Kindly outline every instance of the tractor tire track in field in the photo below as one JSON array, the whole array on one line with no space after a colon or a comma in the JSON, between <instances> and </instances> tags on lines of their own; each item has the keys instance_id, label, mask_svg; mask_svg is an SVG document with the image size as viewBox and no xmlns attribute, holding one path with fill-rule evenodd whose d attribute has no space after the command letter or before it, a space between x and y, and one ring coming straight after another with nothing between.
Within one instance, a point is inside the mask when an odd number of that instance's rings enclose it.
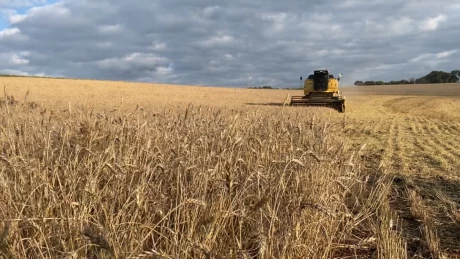
<instances>
[{"instance_id":1,"label":"tractor tire track in field","mask_svg":"<svg viewBox=\"0 0 460 259\"><path fill-rule=\"evenodd\" d=\"M408 115L392 118L391 128L388 137L388 142L392 144L388 146L389 152L393 155L390 157L392 166L388 170L388 174L397 175L401 177L396 177L393 183L393 188L389 198L390 207L397 213L402 221L402 237L407 241L407 251L411 258L429 258L433 253L428 242L425 242L424 232L422 230L427 227L422 220L416 218L412 210L413 202L407 193L410 193L404 180L406 176L416 169L412 163L415 156L416 158L416 145L414 135L411 129L417 128L420 129L420 125L410 125L414 118ZM429 229L426 231L433 231Z\"/></svg>"},{"instance_id":2,"label":"tractor tire track in field","mask_svg":"<svg viewBox=\"0 0 460 259\"><path fill-rule=\"evenodd\" d=\"M381 165L384 169L391 173L396 173L405 172L409 169L410 165L410 161L406 154L408 153L408 149L412 148L412 143L408 141L407 126L406 124L407 120L406 116L401 117L394 117L391 121L391 123L386 124L386 128L388 128L388 134L386 138L386 145L384 149L384 154L382 158Z\"/></svg>"},{"instance_id":3,"label":"tractor tire track in field","mask_svg":"<svg viewBox=\"0 0 460 259\"><path fill-rule=\"evenodd\" d=\"M414 138L414 130L420 130L420 125L410 116L405 115L403 116L396 116L386 121L385 128L389 128L384 145L385 146L380 164L382 170L385 174L398 175L393 182L392 191L390 192L389 201L390 208L397 214L400 220L402 229L402 236L407 244L407 252L410 258L429 258L432 254L429 244L424 241L425 238L422 230L425 226L423 222L414 217L413 213L410 208L412 207L411 200L408 194L407 185L405 181L406 176L411 170L411 163L414 156L415 158L414 150L416 138Z\"/></svg>"},{"instance_id":4,"label":"tractor tire track in field","mask_svg":"<svg viewBox=\"0 0 460 259\"><path fill-rule=\"evenodd\" d=\"M411 163L411 157L414 149L413 138L409 130L411 128L408 124L409 120L410 120L408 116L404 116L403 121L398 123L397 144L397 153L402 163L401 168L402 166L402 172L412 172L413 166Z\"/></svg>"},{"instance_id":5,"label":"tractor tire track in field","mask_svg":"<svg viewBox=\"0 0 460 259\"><path fill-rule=\"evenodd\" d=\"M460 194L460 184L459 180L447 179L443 177L438 177L434 178L413 178L412 182L417 189L421 197L427 197L422 201L432 214L431 215L436 223L436 229L435 230L438 236L440 248L447 254L450 254L445 258L457 258L460 254L460 213L458 209L460 205L459 192Z\"/></svg>"},{"instance_id":6,"label":"tractor tire track in field","mask_svg":"<svg viewBox=\"0 0 460 259\"><path fill-rule=\"evenodd\" d=\"M459 168L460 154L460 150L458 145L458 141L457 143L452 142L453 139L457 139L457 135L449 135L443 134L438 132L439 128L438 124L434 123L429 123L429 129L433 129L430 132L431 136L433 140L443 152L445 156L449 157L450 168L455 170L455 168Z\"/></svg>"},{"instance_id":7,"label":"tractor tire track in field","mask_svg":"<svg viewBox=\"0 0 460 259\"><path fill-rule=\"evenodd\" d=\"M391 122L388 127L388 134L386 138L386 143L384 143L385 148L383 148L383 152L380 163L379 168L382 168L384 171L389 170L392 168L393 164L392 157L393 159L394 148L392 148L396 145L395 132L395 123L396 119L394 118Z\"/></svg>"},{"instance_id":8,"label":"tractor tire track in field","mask_svg":"<svg viewBox=\"0 0 460 259\"><path fill-rule=\"evenodd\" d=\"M405 240L407 244L407 251L409 258L430 258L431 255L429 247L423 240L424 238L422 231L423 224L419 219L415 217L411 209L413 205L409 196L408 195L408 184L405 176L398 176L393 181L393 188L389 198L392 210L396 212L401 222L402 232L402 236Z\"/></svg>"},{"instance_id":9,"label":"tractor tire track in field","mask_svg":"<svg viewBox=\"0 0 460 259\"><path fill-rule=\"evenodd\" d=\"M443 161L440 155L438 155L439 151L436 145L431 138L431 134L427 131L426 125L423 125L423 121L420 118L416 117L414 119L414 132L415 158L421 170L421 173L425 173L426 169L431 169L428 171L444 171L443 165Z\"/></svg>"},{"instance_id":10,"label":"tractor tire track in field","mask_svg":"<svg viewBox=\"0 0 460 259\"><path fill-rule=\"evenodd\" d=\"M401 124L401 119L403 118L396 118L393 124L393 134L392 138L394 150L392 158L393 170L396 170L400 172L406 172L408 167L407 160L404 155L406 153L404 145L406 142L405 138Z\"/></svg>"},{"instance_id":11,"label":"tractor tire track in field","mask_svg":"<svg viewBox=\"0 0 460 259\"><path fill-rule=\"evenodd\" d=\"M419 198L417 202L410 204L409 211L414 211L414 205L429 215L427 219L419 219L420 225L427 251L430 251L432 257L436 258L443 254L447 258L451 258L459 255L460 247L458 240L458 234L454 233L460 233L459 224L452 224L452 217L446 215L445 208L450 207L460 208L459 200L459 192L454 199L445 197L453 197L446 194L446 191L453 189L460 190L459 182L452 184L447 181L441 179L445 176L451 175L459 165L460 155L458 150L458 145L453 146L445 140L453 138L450 132L446 132L440 129L440 125L437 121L417 116L410 118L412 131L415 147L412 153L412 160L416 161L416 158L421 156L423 160L418 162L419 172L424 169L429 168L425 174L427 178L420 177L415 174L409 174L405 176L409 182L404 188L413 192ZM407 200L413 200L413 197L403 197ZM453 201L457 198L457 202Z\"/></svg>"},{"instance_id":12,"label":"tractor tire track in field","mask_svg":"<svg viewBox=\"0 0 460 259\"><path fill-rule=\"evenodd\" d=\"M411 148L407 150L407 154L409 162L411 166L411 173L417 173L421 174L428 173L431 171L438 171L437 162L433 160L432 155L434 151L431 146L426 144L424 139L425 139L423 127L418 118L413 116L408 116L406 125L407 133L409 141Z\"/></svg>"},{"instance_id":13,"label":"tractor tire track in field","mask_svg":"<svg viewBox=\"0 0 460 259\"><path fill-rule=\"evenodd\" d=\"M458 194L460 191L460 182L456 181L447 180L441 177L431 178L424 178L413 175L400 175L395 178L393 184L393 192L390 199L390 205L402 220L403 236L407 243L408 251L410 258L459 258L460 254L460 215L458 211Z\"/></svg>"},{"instance_id":14,"label":"tractor tire track in field","mask_svg":"<svg viewBox=\"0 0 460 259\"><path fill-rule=\"evenodd\" d=\"M443 170L438 164L434 165L427 158L433 159L432 157L441 152L442 147L446 145L444 142L434 139L442 133L433 128L427 127L431 123L417 117L408 115L404 115L392 118L388 124L389 130L387 135L382 163L387 174L392 174L396 176L390 196L390 206L397 214L401 220L402 232L402 237L407 241L407 249L408 255L412 258L438 258L445 255L453 256L455 252L455 245L450 242L446 242L445 238L450 238L446 233L439 238L437 226L432 222L446 221L446 217L437 214L431 215L429 211L438 211L434 206L440 202L430 203L425 202L426 197L433 197L433 195L429 195L419 190L424 190L423 186L418 186L418 182L412 179L417 179L417 173L423 168L430 166L433 171ZM444 246L440 244L443 242L450 246ZM443 153L443 159L449 158ZM420 154L423 154L421 161Z\"/></svg>"},{"instance_id":15,"label":"tractor tire track in field","mask_svg":"<svg viewBox=\"0 0 460 259\"><path fill-rule=\"evenodd\" d=\"M454 149L445 143L444 135L439 132L439 128L433 127L433 122L427 119L419 118L419 123L423 124L422 131L423 129L422 135L419 139L429 152L425 154L433 161L443 170L447 172L451 172L457 167L460 156Z\"/></svg>"},{"instance_id":16,"label":"tractor tire track in field","mask_svg":"<svg viewBox=\"0 0 460 259\"><path fill-rule=\"evenodd\" d=\"M367 143L372 143L371 153L365 156L377 158L368 160L375 165L366 165L366 168L379 168L378 174L393 175L394 179L389 197L389 204L400 220L402 229L402 238L407 242L407 251L409 258L460 258L460 179L460 173L456 172L460 166L460 126L456 120L449 121L432 116L426 116L417 110L409 111L402 106L406 98L395 98L396 103L391 100L382 98L384 105L387 109L385 115L376 115L378 118L372 116L355 120L353 139L358 140L360 144Z\"/></svg>"},{"instance_id":17,"label":"tractor tire track in field","mask_svg":"<svg viewBox=\"0 0 460 259\"><path fill-rule=\"evenodd\" d=\"M374 128L373 126L372 132L373 134L377 134L379 135L385 132L381 129L384 122L384 120L378 120L376 123L375 121L373 122Z\"/></svg>"},{"instance_id":18,"label":"tractor tire track in field","mask_svg":"<svg viewBox=\"0 0 460 259\"><path fill-rule=\"evenodd\" d=\"M460 135L460 125L457 123L453 122L449 122L441 121L442 122L438 122L442 125L442 128L448 133L446 134L455 135Z\"/></svg>"},{"instance_id":19,"label":"tractor tire track in field","mask_svg":"<svg viewBox=\"0 0 460 259\"><path fill-rule=\"evenodd\" d=\"M435 129L435 131L441 131L440 135L441 139L443 139L450 149L452 149L455 153L460 159L460 151L456 152L454 151L459 148L460 148L460 131L457 130L453 131L446 130L446 123L441 121L434 121L431 123L431 127ZM452 123L453 126L456 123Z\"/></svg>"}]
</instances>

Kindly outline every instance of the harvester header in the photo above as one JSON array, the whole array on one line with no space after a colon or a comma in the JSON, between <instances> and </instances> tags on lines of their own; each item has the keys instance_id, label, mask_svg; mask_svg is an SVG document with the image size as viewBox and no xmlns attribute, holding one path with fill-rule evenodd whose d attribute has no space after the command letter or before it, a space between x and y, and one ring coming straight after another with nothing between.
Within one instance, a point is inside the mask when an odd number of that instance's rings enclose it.
<instances>
[{"instance_id":1,"label":"harvester header","mask_svg":"<svg viewBox=\"0 0 460 259\"><path fill-rule=\"evenodd\" d=\"M304 96L292 96L290 102L290 106L324 106L331 107L336 109L340 112L345 112L345 97L340 94L339 87L339 81L342 76L339 72L339 77L335 78L328 70L315 70L313 74L309 75L307 79L305 79L303 88L304 92Z\"/></svg>"}]
</instances>

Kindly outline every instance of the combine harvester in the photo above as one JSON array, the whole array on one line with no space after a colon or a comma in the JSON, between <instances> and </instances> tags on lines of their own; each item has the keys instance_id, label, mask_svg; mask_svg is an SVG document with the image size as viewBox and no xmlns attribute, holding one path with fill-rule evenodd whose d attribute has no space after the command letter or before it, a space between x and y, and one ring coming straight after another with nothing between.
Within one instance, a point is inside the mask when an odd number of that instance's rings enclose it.
<instances>
[{"instance_id":1,"label":"combine harvester","mask_svg":"<svg viewBox=\"0 0 460 259\"><path fill-rule=\"evenodd\" d=\"M334 77L331 73L330 75L328 70L316 70L313 75L311 75L305 80L304 85L304 96L292 96L289 105L292 106L320 106L331 107L338 110L339 112L344 113L345 111L345 97L340 94L339 87L339 82L342 75L340 73L338 78L334 78ZM302 77L299 79L302 80Z\"/></svg>"}]
</instances>

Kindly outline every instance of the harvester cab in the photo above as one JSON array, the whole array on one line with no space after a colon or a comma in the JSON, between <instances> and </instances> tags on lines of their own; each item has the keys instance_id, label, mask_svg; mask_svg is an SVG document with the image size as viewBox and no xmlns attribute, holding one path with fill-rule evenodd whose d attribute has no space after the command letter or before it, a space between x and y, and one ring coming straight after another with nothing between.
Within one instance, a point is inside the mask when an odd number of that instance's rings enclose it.
<instances>
[{"instance_id":1,"label":"harvester cab","mask_svg":"<svg viewBox=\"0 0 460 259\"><path fill-rule=\"evenodd\" d=\"M336 109L341 113L345 112L345 97L340 94L339 87L339 81L343 74L339 74L339 78L335 78L328 70L317 70L305 80L303 88L304 92L304 96L292 96L290 102L290 106L322 106L331 107Z\"/></svg>"}]
</instances>

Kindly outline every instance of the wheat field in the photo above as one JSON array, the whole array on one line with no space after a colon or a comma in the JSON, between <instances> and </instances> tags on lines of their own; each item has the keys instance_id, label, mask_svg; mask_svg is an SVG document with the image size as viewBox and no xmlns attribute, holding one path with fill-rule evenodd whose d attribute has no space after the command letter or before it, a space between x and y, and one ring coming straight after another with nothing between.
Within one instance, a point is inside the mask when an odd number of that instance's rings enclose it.
<instances>
[{"instance_id":1,"label":"wheat field","mask_svg":"<svg viewBox=\"0 0 460 259\"><path fill-rule=\"evenodd\" d=\"M458 135L460 131L460 84L363 87L343 87L347 100L347 111L343 114L327 108L286 107L282 105L288 94L297 95L302 91L241 89L84 80L25 78L2 78L4 93L0 107L0 221L0 255L6 258L454 258L460 254L460 194L460 144Z\"/></svg>"}]
</instances>

